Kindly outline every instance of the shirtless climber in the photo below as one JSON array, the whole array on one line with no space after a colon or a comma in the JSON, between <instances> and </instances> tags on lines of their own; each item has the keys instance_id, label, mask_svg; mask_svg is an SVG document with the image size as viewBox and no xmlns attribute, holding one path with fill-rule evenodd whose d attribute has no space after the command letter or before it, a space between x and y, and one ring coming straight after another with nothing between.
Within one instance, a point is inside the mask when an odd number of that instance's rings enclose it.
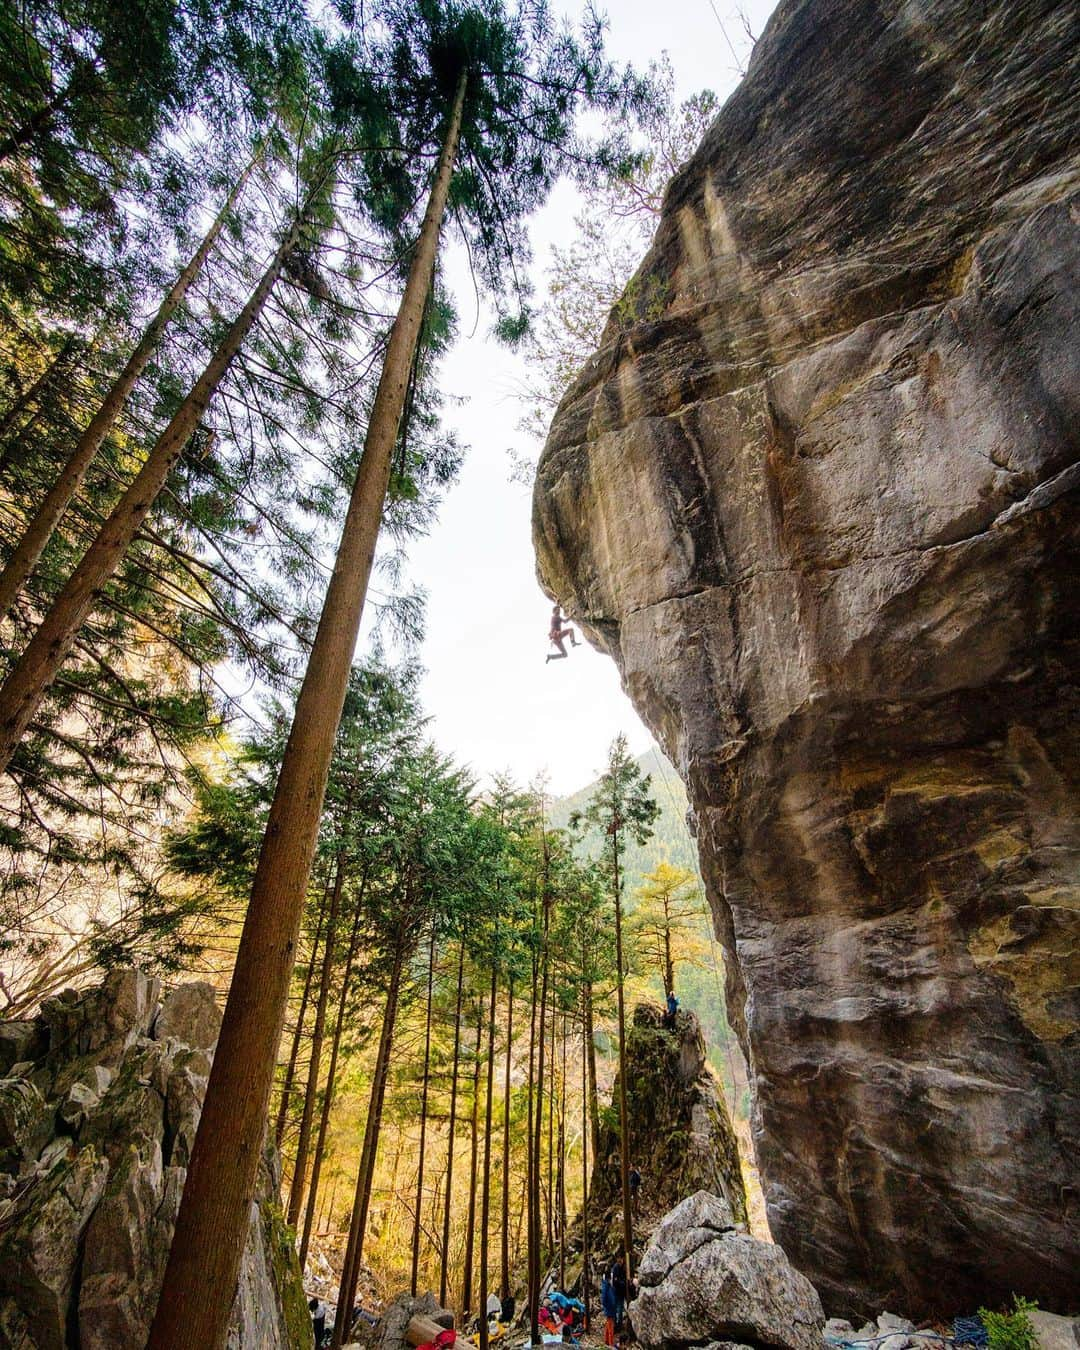
<instances>
[{"instance_id":1,"label":"shirtless climber","mask_svg":"<svg viewBox=\"0 0 1080 1350\"><path fill-rule=\"evenodd\" d=\"M553 607L549 630L549 638L552 644L558 648L558 653L549 653L546 658L546 663L552 660L565 659L569 655L565 646L565 639L569 637L572 647L579 645L572 627L563 625L567 623L562 615L560 604L556 603Z\"/></svg>"}]
</instances>

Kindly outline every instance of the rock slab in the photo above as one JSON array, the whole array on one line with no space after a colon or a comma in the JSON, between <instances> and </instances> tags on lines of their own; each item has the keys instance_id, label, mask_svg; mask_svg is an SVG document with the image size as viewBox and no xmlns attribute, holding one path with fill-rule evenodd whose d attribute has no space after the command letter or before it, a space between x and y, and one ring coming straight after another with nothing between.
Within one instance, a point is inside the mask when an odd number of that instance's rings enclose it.
<instances>
[{"instance_id":1,"label":"rock slab","mask_svg":"<svg viewBox=\"0 0 1080 1350\"><path fill-rule=\"evenodd\" d=\"M687 784L706 883L726 958L729 1011L750 1063L758 1156L772 1233L835 1311L855 1318L896 1306L921 1319L1005 1304L1016 1289L1066 1313L1080 1263L1075 1161L1080 1137L1080 342L1080 170L1074 128L1080 97L1080 9L1067 0L780 0L742 83L668 192L653 245L596 353L561 402L537 473L533 529L542 584L620 668L625 688Z\"/></svg>"}]
</instances>

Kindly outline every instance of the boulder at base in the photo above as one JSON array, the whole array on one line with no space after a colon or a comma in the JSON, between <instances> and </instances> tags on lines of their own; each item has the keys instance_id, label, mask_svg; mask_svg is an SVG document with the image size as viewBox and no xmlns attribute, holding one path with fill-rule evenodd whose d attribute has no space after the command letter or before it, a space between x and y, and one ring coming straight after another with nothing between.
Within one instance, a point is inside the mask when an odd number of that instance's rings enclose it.
<instances>
[{"instance_id":1,"label":"boulder at base","mask_svg":"<svg viewBox=\"0 0 1080 1350\"><path fill-rule=\"evenodd\" d=\"M678 1350L682 1347L726 1343L791 1350L821 1350L824 1317L819 1297L810 1282L792 1268L780 1247L736 1231L728 1202L700 1191L678 1205L659 1225L645 1252L638 1273L640 1293L629 1309L634 1330L646 1350Z\"/></svg>"},{"instance_id":2,"label":"boulder at base","mask_svg":"<svg viewBox=\"0 0 1080 1350\"><path fill-rule=\"evenodd\" d=\"M34 1022L6 1024L0 1042L33 1055L6 1067L9 1077L0 1079L0 1103L7 1103L7 1134L0 1147L0 1350L141 1350L145 1346L163 1275L220 1019L210 984L192 984L173 991L160 1006L158 982L130 969L111 974L99 989L68 992L47 1002ZM312 1332L293 1243L278 1208L278 1160L269 1150L262 1161L227 1342L228 1350L310 1350Z\"/></svg>"}]
</instances>

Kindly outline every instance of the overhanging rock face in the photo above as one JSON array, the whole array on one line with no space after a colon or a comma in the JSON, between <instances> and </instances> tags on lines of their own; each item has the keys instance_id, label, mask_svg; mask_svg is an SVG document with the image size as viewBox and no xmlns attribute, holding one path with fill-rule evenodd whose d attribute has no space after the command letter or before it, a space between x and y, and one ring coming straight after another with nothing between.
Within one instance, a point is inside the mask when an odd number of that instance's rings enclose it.
<instances>
[{"instance_id":1,"label":"overhanging rock face","mask_svg":"<svg viewBox=\"0 0 1080 1350\"><path fill-rule=\"evenodd\" d=\"M773 1233L833 1310L947 1312L1023 1291L1055 1308L1072 1296L1078 1263L1077 1090L1080 722L1076 679L1080 618L1077 493L1080 438L1080 9L1030 0L784 0L756 50L749 74L669 191L657 236L632 292L649 298L640 322L612 319L599 351L563 400L537 473L534 528L541 580L619 665L627 690L687 782L717 926L729 954L729 1002L751 1060L759 1154Z\"/></svg>"}]
</instances>

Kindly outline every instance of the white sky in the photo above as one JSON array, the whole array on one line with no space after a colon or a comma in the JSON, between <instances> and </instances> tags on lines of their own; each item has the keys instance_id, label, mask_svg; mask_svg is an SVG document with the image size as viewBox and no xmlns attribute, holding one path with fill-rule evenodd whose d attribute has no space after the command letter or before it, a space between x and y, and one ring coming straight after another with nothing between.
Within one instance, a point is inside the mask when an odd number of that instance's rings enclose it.
<instances>
[{"instance_id":1,"label":"white sky","mask_svg":"<svg viewBox=\"0 0 1080 1350\"><path fill-rule=\"evenodd\" d=\"M490 316L483 312L471 338L476 309L472 283L461 250L447 254L446 276L458 302L461 338L442 363L441 385L448 394L466 399L462 407L446 406L446 419L469 449L459 483L448 494L430 536L410 546L409 578L428 592L427 636L419 657L426 669L422 695L435 742L485 781L493 772L508 771L522 784L546 770L552 791L562 796L588 784L602 768L612 737L625 731L635 754L648 749L652 739L621 689L615 663L583 643L565 660L545 665L550 604L536 582L530 529L531 489L509 481L509 447L534 458L538 450L517 427L524 410L513 393L521 384L522 358L504 350L490 337ZM711 87L723 101L739 80L734 49L744 67L750 48L734 0L607 0L611 57L643 67L666 50L674 68L677 98ZM544 265L552 243L565 242L578 203L573 189L563 183L531 224L537 295L542 295ZM747 0L740 6L755 34L760 34L774 0Z\"/></svg>"}]
</instances>

